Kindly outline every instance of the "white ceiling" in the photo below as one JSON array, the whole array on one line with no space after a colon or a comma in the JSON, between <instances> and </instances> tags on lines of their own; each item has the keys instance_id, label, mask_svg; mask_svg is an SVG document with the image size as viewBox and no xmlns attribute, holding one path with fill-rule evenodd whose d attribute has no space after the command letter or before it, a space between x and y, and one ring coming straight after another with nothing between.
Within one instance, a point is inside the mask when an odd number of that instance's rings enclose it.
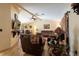
<instances>
[{"instance_id":1,"label":"white ceiling","mask_svg":"<svg viewBox=\"0 0 79 59\"><path fill-rule=\"evenodd\" d=\"M38 14L38 18L39 17L42 19L47 20L45 19L50 20L60 20L63 16L65 12L69 9L69 4L65 3L22 3L24 4L20 4L20 5L31 12L35 14ZM22 11L19 16L21 16L19 18L22 23L27 22L31 20L31 15L27 13L24 11Z\"/></svg>"}]
</instances>

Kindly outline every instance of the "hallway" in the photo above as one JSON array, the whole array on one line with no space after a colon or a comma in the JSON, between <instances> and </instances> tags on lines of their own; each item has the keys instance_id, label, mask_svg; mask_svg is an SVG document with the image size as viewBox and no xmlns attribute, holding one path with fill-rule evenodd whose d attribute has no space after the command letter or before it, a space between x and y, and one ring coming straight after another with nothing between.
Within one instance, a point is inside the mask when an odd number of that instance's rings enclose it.
<instances>
[{"instance_id":1,"label":"hallway","mask_svg":"<svg viewBox=\"0 0 79 59\"><path fill-rule=\"evenodd\" d=\"M66 50L66 46L65 48L66 44L68 48L67 48L69 51L69 48L67 44L65 34L66 36L65 32L69 33L68 32L67 29L68 29L67 25L68 25L64 18L65 15L64 12L66 13L66 9L68 8L69 4L52 4L46 3L48 4L44 4L40 3L42 4L18 4L20 8L21 7L23 10L20 12L19 17L20 15L19 19L22 23L21 27L19 28L22 30L21 33L23 35L19 35L21 36L21 42L23 51L27 54L25 55L30 54L40 56L44 56L48 55L50 56L55 55L57 54L55 52L60 53L57 55L61 54L59 55L64 54L69 55L69 54ZM58 52L59 49L61 50L63 48L61 48L62 46L60 45L64 45L65 49L64 49L65 51ZM54 7L58 6L61 8L56 8ZM44 38L47 38L47 40L46 42ZM63 23L63 19L65 21L65 23L64 21ZM51 5L52 7L52 8L50 7ZM63 36L62 38L60 37ZM53 40L52 42L50 41ZM50 44L48 43L51 42ZM56 50L57 48L58 50ZM54 53L55 53L54 55L53 53ZM63 9L64 7L64 10ZM56 10L57 9L59 10ZM30 19L32 20L29 20ZM69 40L68 41L69 43ZM51 45L52 44L54 45ZM54 47L55 46L57 47Z\"/></svg>"}]
</instances>

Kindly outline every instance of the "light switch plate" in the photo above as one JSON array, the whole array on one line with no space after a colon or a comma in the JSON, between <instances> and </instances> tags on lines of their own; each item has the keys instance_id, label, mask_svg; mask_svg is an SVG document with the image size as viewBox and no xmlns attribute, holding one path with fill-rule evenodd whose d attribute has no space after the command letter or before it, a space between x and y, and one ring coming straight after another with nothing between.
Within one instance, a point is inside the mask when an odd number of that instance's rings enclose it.
<instances>
[{"instance_id":1,"label":"light switch plate","mask_svg":"<svg viewBox=\"0 0 79 59\"><path fill-rule=\"evenodd\" d=\"M2 29L0 29L0 32L2 32Z\"/></svg>"}]
</instances>

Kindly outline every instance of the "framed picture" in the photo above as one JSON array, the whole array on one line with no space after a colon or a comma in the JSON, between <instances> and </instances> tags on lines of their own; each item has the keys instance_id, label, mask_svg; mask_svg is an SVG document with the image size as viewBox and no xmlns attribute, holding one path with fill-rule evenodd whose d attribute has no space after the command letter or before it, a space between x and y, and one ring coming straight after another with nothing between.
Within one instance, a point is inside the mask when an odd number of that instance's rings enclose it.
<instances>
[{"instance_id":1,"label":"framed picture","mask_svg":"<svg viewBox=\"0 0 79 59\"><path fill-rule=\"evenodd\" d=\"M44 24L44 29L50 29L50 24Z\"/></svg>"},{"instance_id":2,"label":"framed picture","mask_svg":"<svg viewBox=\"0 0 79 59\"><path fill-rule=\"evenodd\" d=\"M14 17L16 21L18 18L17 14L15 12Z\"/></svg>"}]
</instances>

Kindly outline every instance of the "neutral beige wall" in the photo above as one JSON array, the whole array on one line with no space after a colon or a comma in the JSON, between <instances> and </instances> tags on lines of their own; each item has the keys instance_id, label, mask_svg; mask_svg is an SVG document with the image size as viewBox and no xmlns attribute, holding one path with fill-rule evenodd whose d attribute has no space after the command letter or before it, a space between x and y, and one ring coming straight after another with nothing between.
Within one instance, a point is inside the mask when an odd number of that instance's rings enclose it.
<instances>
[{"instance_id":1,"label":"neutral beige wall","mask_svg":"<svg viewBox=\"0 0 79 59\"><path fill-rule=\"evenodd\" d=\"M35 26L37 30L35 31L40 33L42 30L55 30L57 28L58 24L58 22L53 20L37 20L32 22L31 22L27 24L26 22L26 24L22 24L21 28L22 30L24 26L27 25L32 25L33 26L32 28L33 32L35 29L34 28ZM50 29L44 29L44 24L50 24Z\"/></svg>"},{"instance_id":2,"label":"neutral beige wall","mask_svg":"<svg viewBox=\"0 0 79 59\"><path fill-rule=\"evenodd\" d=\"M34 23L36 26L36 28L39 30L36 32L41 32L43 30L55 30L57 27L57 22L52 20L40 20ZM50 29L44 29L44 24L50 24Z\"/></svg>"},{"instance_id":3,"label":"neutral beige wall","mask_svg":"<svg viewBox=\"0 0 79 59\"><path fill-rule=\"evenodd\" d=\"M18 10L17 10L14 8L15 9L11 8L13 6L10 4L0 4L0 29L4 30L1 32L0 33L0 55L10 55L8 56L13 55L20 55L20 50L18 49L20 49L18 41L19 41L18 38L19 40L19 36L17 36L13 38L12 35L11 30L12 32L12 23L11 23L14 17L14 13L18 13ZM15 46L15 44L16 44L16 45ZM12 49L12 47L13 47L13 48Z\"/></svg>"},{"instance_id":4,"label":"neutral beige wall","mask_svg":"<svg viewBox=\"0 0 79 59\"><path fill-rule=\"evenodd\" d=\"M10 11L10 5L8 4L0 4L0 29L4 30L1 32L0 33L0 50L6 49L10 47L10 41L9 43L11 32L10 34L11 30L11 20L10 16L11 18Z\"/></svg>"},{"instance_id":5,"label":"neutral beige wall","mask_svg":"<svg viewBox=\"0 0 79 59\"><path fill-rule=\"evenodd\" d=\"M70 45L70 54L73 55L74 50L77 50L78 52L78 56L79 54L79 15L75 15L77 14L72 12L74 11L72 9L69 15L69 33Z\"/></svg>"}]
</instances>

